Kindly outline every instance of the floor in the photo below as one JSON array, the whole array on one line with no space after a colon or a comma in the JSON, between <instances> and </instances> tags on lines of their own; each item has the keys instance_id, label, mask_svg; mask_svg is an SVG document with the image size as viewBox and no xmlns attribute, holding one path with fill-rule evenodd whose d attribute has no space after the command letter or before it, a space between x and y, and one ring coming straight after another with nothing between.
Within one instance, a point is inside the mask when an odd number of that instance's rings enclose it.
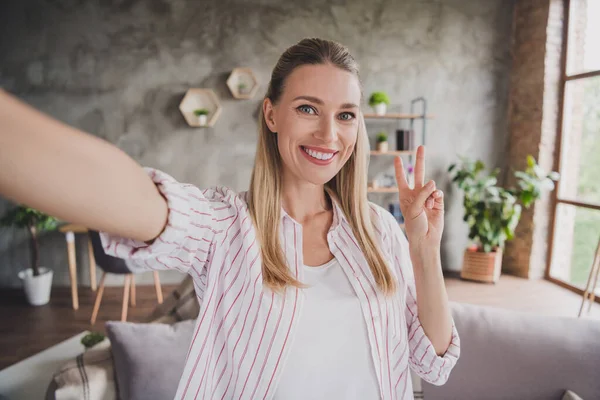
<instances>
[{"instance_id":1,"label":"floor","mask_svg":"<svg viewBox=\"0 0 600 400\"><path fill-rule=\"evenodd\" d=\"M21 290L1 290L0 295L0 333L0 370L16 362L39 352L85 330L104 332L104 321L120 319L121 310L122 288L116 287L106 287L104 296L98 319L93 328L89 323L95 295L89 288L82 287L79 294L80 300L80 309L76 311L71 308L70 290L66 288L53 288L51 303L45 306L33 307L27 305ZM453 276L447 276L446 281L448 297L452 301L498 307L521 311L552 315L576 317L581 303L581 296L550 282L542 280L532 281L503 274L497 284L489 284L465 281ZM137 286L137 307L129 309L128 321L144 322L156 305L156 295L153 286ZM596 303L587 317L600 319L600 304ZM166 297L177 285L165 285L162 292Z\"/></svg>"},{"instance_id":2,"label":"floor","mask_svg":"<svg viewBox=\"0 0 600 400\"><path fill-rule=\"evenodd\" d=\"M0 291L0 351L0 370L16 362L28 357L86 330L105 333L104 322L111 320L120 320L123 291L122 287L106 286L97 320L94 326L90 325L90 320L96 293L86 287L79 287L79 310L72 309L70 288L52 288L50 304L33 308L27 304L22 290L4 289ZM153 285L136 285L136 307L129 307L127 320L134 322L145 322L157 304L156 292ZM178 285L162 285L162 291L165 298Z\"/></svg>"}]
</instances>

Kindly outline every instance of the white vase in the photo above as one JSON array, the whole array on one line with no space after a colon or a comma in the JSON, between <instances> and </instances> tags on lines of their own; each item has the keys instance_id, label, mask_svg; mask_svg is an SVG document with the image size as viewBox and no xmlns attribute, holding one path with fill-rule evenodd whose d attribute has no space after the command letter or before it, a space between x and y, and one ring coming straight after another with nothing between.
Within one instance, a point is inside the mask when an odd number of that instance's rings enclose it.
<instances>
[{"instance_id":1,"label":"white vase","mask_svg":"<svg viewBox=\"0 0 600 400\"><path fill-rule=\"evenodd\" d=\"M385 142L378 142L376 147L377 151L382 152L387 152L389 148L388 142L387 141Z\"/></svg>"},{"instance_id":2,"label":"white vase","mask_svg":"<svg viewBox=\"0 0 600 400\"><path fill-rule=\"evenodd\" d=\"M19 278L23 281L24 289L28 301L31 305L38 306L43 305L49 302L52 284L53 274L52 270L44 267L40 267L40 276L33 276L33 270L30 268L19 272L18 274Z\"/></svg>"},{"instance_id":3,"label":"white vase","mask_svg":"<svg viewBox=\"0 0 600 400\"><path fill-rule=\"evenodd\" d=\"M204 126L207 124L207 115L199 115L198 117L198 121L199 125Z\"/></svg>"},{"instance_id":4,"label":"white vase","mask_svg":"<svg viewBox=\"0 0 600 400\"><path fill-rule=\"evenodd\" d=\"M376 104L373 108L375 112L376 115L386 115L387 105L386 103L378 103L380 104Z\"/></svg>"}]
</instances>

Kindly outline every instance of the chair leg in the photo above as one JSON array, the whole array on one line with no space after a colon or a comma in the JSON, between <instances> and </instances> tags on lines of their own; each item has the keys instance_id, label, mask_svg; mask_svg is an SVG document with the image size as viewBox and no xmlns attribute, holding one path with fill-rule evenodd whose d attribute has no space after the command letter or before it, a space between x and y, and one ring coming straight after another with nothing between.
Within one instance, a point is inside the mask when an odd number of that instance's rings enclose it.
<instances>
[{"instance_id":1,"label":"chair leg","mask_svg":"<svg viewBox=\"0 0 600 400\"><path fill-rule=\"evenodd\" d=\"M129 296L131 281L131 274L127 274L125 277L124 293L123 298L121 321L126 321L128 308Z\"/></svg>"},{"instance_id":2,"label":"chair leg","mask_svg":"<svg viewBox=\"0 0 600 400\"><path fill-rule=\"evenodd\" d=\"M131 306L134 307L136 306L136 294L135 277L132 273L131 276Z\"/></svg>"},{"instance_id":3,"label":"chair leg","mask_svg":"<svg viewBox=\"0 0 600 400\"><path fill-rule=\"evenodd\" d=\"M590 304L590 308L593 303L594 299L595 286L596 286L598 269L600 269L600 240L599 240L594 257L588 278L585 291L582 297L582 301L578 315L578 317L581 317L585 303L588 299L591 293L592 298L592 302ZM590 310L588 308L588 313Z\"/></svg>"},{"instance_id":4,"label":"chair leg","mask_svg":"<svg viewBox=\"0 0 600 400\"><path fill-rule=\"evenodd\" d=\"M596 290L600 276L600 258L599 256L596 264L595 275L595 277L594 282L591 289L591 294L590 301L588 305L588 308L587 313L589 314L591 311L592 305L594 304L595 300Z\"/></svg>"},{"instance_id":5,"label":"chair leg","mask_svg":"<svg viewBox=\"0 0 600 400\"><path fill-rule=\"evenodd\" d=\"M163 297L162 290L160 282L159 275L158 271L153 271L155 287L158 301L159 305L163 303Z\"/></svg>"},{"instance_id":6,"label":"chair leg","mask_svg":"<svg viewBox=\"0 0 600 400\"><path fill-rule=\"evenodd\" d=\"M91 319L91 323L92 325L95 323L99 310L103 294L106 275L105 271L103 273L98 290L93 310Z\"/></svg>"}]
</instances>

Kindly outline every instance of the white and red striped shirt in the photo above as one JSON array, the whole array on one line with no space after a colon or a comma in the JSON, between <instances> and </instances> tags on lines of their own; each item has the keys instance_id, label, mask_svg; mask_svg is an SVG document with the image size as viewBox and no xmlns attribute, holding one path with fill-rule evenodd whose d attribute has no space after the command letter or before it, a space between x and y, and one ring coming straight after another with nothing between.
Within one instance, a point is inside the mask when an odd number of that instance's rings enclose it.
<instances>
[{"instance_id":1,"label":"white and red striped shirt","mask_svg":"<svg viewBox=\"0 0 600 400\"><path fill-rule=\"evenodd\" d=\"M193 185L180 183L164 172L149 168L145 169L167 201L169 210L168 223L161 235L151 244L101 233L105 251L109 254L150 269L174 269L192 275L200 307L193 337L175 399L272 399L289 351L303 306L303 290L292 287L280 295L263 286L260 249L247 207L246 192L236 193L227 187L216 187L202 191ZM396 296L385 297L379 290L366 260L340 207L334 202L334 217L327 238L330 250L349 279L358 298L368 331L369 344L382 399L413 399L410 367L424 380L438 386L445 383L460 354L459 337L453 322L451 345L442 357L437 355L418 318L414 277L406 238L392 215L381 207L370 203L378 242L399 286ZM299 281L303 281L302 225L291 218L282 207L279 237L290 270Z\"/></svg>"}]
</instances>

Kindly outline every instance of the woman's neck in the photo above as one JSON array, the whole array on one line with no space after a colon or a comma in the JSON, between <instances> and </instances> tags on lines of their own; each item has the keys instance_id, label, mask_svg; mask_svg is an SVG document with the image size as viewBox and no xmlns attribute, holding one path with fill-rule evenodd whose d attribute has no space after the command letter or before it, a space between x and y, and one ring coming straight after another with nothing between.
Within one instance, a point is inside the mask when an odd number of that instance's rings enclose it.
<instances>
[{"instance_id":1,"label":"woman's neck","mask_svg":"<svg viewBox=\"0 0 600 400\"><path fill-rule=\"evenodd\" d=\"M323 185L316 185L309 182L297 182L284 184L282 190L282 205L285 211L296 221L303 224L313 218L321 215L325 212L330 212L332 208L331 201L326 193Z\"/></svg>"}]
</instances>

